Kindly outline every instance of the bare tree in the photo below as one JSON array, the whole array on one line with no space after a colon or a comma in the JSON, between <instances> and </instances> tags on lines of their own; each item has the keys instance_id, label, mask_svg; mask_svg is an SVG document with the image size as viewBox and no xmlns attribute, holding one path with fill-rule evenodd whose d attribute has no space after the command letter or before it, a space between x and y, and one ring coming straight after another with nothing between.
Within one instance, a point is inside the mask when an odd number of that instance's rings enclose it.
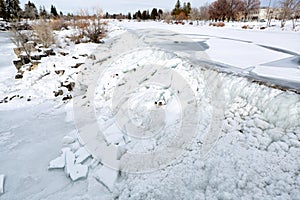
<instances>
[{"instance_id":1,"label":"bare tree","mask_svg":"<svg viewBox=\"0 0 300 200\"><path fill-rule=\"evenodd\" d=\"M189 16L192 21L197 21L197 25L199 25L200 15L200 10L197 8L192 8Z\"/></svg>"},{"instance_id":2,"label":"bare tree","mask_svg":"<svg viewBox=\"0 0 300 200\"><path fill-rule=\"evenodd\" d=\"M291 19L293 24L293 28L294 30L296 26L295 22L295 18L296 19L300 12L300 0L284 0L280 2L281 8L281 18L282 18L281 22L281 26L282 28L284 27L287 20Z\"/></svg>"},{"instance_id":3,"label":"bare tree","mask_svg":"<svg viewBox=\"0 0 300 200\"><path fill-rule=\"evenodd\" d=\"M261 1L260 3L260 0L243 0L244 6L244 21L248 20L247 18L250 12L255 10L259 9Z\"/></svg>"},{"instance_id":4,"label":"bare tree","mask_svg":"<svg viewBox=\"0 0 300 200\"><path fill-rule=\"evenodd\" d=\"M163 13L162 18L165 22L169 24L169 22L170 24L173 18L172 14L170 13L172 12L166 11L164 12Z\"/></svg>"},{"instance_id":5,"label":"bare tree","mask_svg":"<svg viewBox=\"0 0 300 200\"><path fill-rule=\"evenodd\" d=\"M210 16L209 18L209 5L207 4L203 5L205 6L201 6L199 10L200 10L200 19L205 21L209 20Z\"/></svg>"}]
</instances>

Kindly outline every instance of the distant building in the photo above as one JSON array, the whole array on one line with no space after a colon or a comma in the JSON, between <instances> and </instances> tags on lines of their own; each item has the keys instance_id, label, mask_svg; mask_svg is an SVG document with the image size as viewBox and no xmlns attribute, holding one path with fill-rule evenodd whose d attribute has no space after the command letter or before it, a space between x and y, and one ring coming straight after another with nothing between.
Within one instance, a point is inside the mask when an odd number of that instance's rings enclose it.
<instances>
[{"instance_id":1,"label":"distant building","mask_svg":"<svg viewBox=\"0 0 300 200\"><path fill-rule=\"evenodd\" d=\"M250 12L247 17L246 21L253 21L268 20L268 18L271 19L281 19L281 9L279 8L275 8L261 7L261 8L250 11Z\"/></svg>"}]
</instances>

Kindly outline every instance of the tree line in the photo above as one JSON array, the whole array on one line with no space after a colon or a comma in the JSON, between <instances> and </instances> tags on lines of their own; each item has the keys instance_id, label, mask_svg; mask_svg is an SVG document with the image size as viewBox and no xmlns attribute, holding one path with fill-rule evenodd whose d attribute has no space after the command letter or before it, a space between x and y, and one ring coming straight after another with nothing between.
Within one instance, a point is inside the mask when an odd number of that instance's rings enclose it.
<instances>
[{"instance_id":1,"label":"tree line","mask_svg":"<svg viewBox=\"0 0 300 200\"><path fill-rule=\"evenodd\" d=\"M47 18L54 17L54 18L62 16L63 14L62 12L58 12L55 6L51 5L50 11L48 14L48 12L45 8L45 6L40 6L38 10L34 3L29 1L25 5L23 10L20 6L20 1L18 0L0 0L0 18L2 18L7 21L18 20L22 18L27 19Z\"/></svg>"}]
</instances>

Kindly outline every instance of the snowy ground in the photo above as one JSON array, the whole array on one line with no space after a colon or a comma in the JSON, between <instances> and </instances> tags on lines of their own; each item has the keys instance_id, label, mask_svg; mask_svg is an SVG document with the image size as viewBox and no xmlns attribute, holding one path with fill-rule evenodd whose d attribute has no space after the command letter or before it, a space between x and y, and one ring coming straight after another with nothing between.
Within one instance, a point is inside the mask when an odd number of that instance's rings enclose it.
<instances>
[{"instance_id":1,"label":"snowy ground","mask_svg":"<svg viewBox=\"0 0 300 200\"><path fill-rule=\"evenodd\" d=\"M0 100L18 95L7 102L0 104L0 173L5 175L4 193L0 197L2 199L205 199L299 199L300 183L299 169L300 141L300 95L292 91L276 89L254 82L264 80L268 83L299 90L300 77L299 70L299 32L276 29L268 30L241 30L237 25L223 28L185 25L170 25L154 22L115 22L110 25L111 32L105 44L95 45L91 44L67 45L68 40L60 39L61 49L56 49L56 56L44 58L36 69L26 72L22 80L13 80L14 72L0 69L6 78L1 78ZM75 177L83 172L88 167L88 178L73 182L67 176ZM75 82L74 92L60 86L61 82L66 85ZM54 97L53 91L63 90L63 96ZM64 169L48 170L49 162L58 157L50 166ZM61 101L67 95L73 95L73 100ZM69 32L56 33L61 38ZM79 63L85 63L77 68L71 68ZM60 52L69 53L65 57ZM64 69L64 74L56 72ZM90 153L84 152L83 147Z\"/></svg>"}]
</instances>

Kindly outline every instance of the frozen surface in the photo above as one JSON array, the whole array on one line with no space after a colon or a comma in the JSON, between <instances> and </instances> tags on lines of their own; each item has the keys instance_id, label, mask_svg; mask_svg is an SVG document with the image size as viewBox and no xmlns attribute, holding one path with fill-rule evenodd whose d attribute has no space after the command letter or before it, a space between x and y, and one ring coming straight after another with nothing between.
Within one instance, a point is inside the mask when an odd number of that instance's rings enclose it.
<instances>
[{"instance_id":1,"label":"frozen surface","mask_svg":"<svg viewBox=\"0 0 300 200\"><path fill-rule=\"evenodd\" d=\"M236 26L221 28L202 26L181 26L152 22L112 22L110 30L112 31L105 44L97 45L92 44L66 45L63 38L69 31L57 32L57 37L61 38L62 49L55 49L58 55L42 59L42 63L34 70L25 72L23 80L14 80L15 71L13 67L0 68L0 100L18 95L24 98L14 98L6 103L0 104L0 172L6 175L5 192L0 199L100 199L191 199L299 199L300 183L299 171L300 143L300 95L294 92L282 90L251 82L247 78L225 73L219 73L210 68L215 60L232 70L239 69L243 72L252 72L258 75L297 82L299 66L285 60L299 54L299 32L278 29L270 30L242 30ZM140 153L156 150L172 141L180 120L182 108L172 91L165 86L157 85L148 88L142 84L134 90L126 90L132 106L127 112L133 122L146 128L160 127L158 123L152 126L151 122L160 122L161 116L150 117L154 109L165 112L164 121L167 125L162 134L140 142L134 136L126 133L122 127L116 125L115 114L111 108L114 92L124 84L132 83L127 77L135 72L140 73L148 66L153 63L173 70L182 75L195 93L200 112L197 133L186 148L182 149L182 155L163 168L155 170L150 173L134 173L118 172L119 168L112 169L104 164L102 147L121 147L111 153L110 159L117 163L125 157L128 149ZM54 97L53 91L62 89L64 93L80 99L78 106L85 109L90 106L89 95L94 96L95 110L91 113L85 113L81 122L74 121L73 100L62 101L63 96ZM97 116L97 125L105 134L95 140L83 140L77 137L77 130L92 131L95 127L89 116ZM79 81L77 94L60 85ZM210 62L194 64L189 62L201 55ZM82 73L90 75L91 79L77 81L77 76ZM143 28L158 28L162 30L134 32ZM144 164L138 160L134 163L137 169ZM94 55L96 60L87 58L81 54ZM78 63L84 63L80 68L71 68ZM170 78L166 76L163 83L171 83ZM56 74L56 70L65 70L64 74ZM62 51L69 53L66 57L58 53ZM180 32L179 36L166 30ZM201 48L197 49L194 44L199 42ZM93 89L94 79L99 80ZM133 128L124 122L126 129ZM185 91L183 86L178 92ZM152 160L145 160L148 165ZM125 48L124 54L119 54ZM245 55L243 49L248 51ZM283 66L288 65L289 70ZM94 145L95 149L88 147Z\"/></svg>"},{"instance_id":2,"label":"frozen surface","mask_svg":"<svg viewBox=\"0 0 300 200\"><path fill-rule=\"evenodd\" d=\"M5 175L1 174L0 175L0 195L4 193L4 189L5 179Z\"/></svg>"}]
</instances>

